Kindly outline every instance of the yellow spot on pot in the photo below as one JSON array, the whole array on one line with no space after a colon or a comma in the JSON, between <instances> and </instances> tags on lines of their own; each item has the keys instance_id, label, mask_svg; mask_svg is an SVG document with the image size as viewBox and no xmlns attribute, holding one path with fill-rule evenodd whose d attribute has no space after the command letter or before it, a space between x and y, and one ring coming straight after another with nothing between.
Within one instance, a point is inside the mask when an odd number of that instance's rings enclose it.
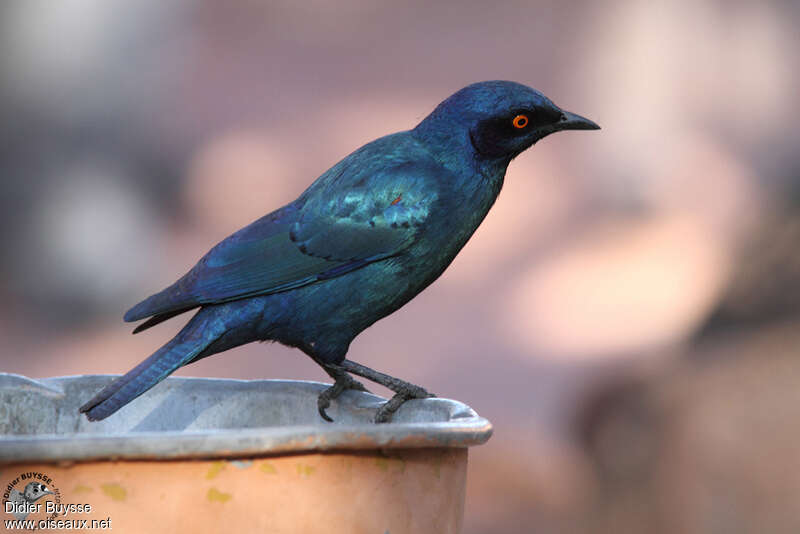
<instances>
[{"instance_id":1,"label":"yellow spot on pot","mask_svg":"<svg viewBox=\"0 0 800 534\"><path fill-rule=\"evenodd\" d=\"M221 461L216 461L218 462L213 462L209 468L205 478L209 480L214 478L225 468L225 463Z\"/></svg>"},{"instance_id":2,"label":"yellow spot on pot","mask_svg":"<svg viewBox=\"0 0 800 534\"><path fill-rule=\"evenodd\" d=\"M297 470L297 474L303 476L309 476L313 474L316 468L310 465L297 464L296 468Z\"/></svg>"},{"instance_id":3,"label":"yellow spot on pot","mask_svg":"<svg viewBox=\"0 0 800 534\"><path fill-rule=\"evenodd\" d=\"M381 470L385 472L391 470L395 472L402 473L405 471L405 461L401 459L395 458L387 458L379 457L375 459L376 466Z\"/></svg>"},{"instance_id":4,"label":"yellow spot on pot","mask_svg":"<svg viewBox=\"0 0 800 534\"><path fill-rule=\"evenodd\" d=\"M101 488L104 493L116 501L124 501L127 496L127 491L120 485L116 483L108 483L102 485Z\"/></svg>"},{"instance_id":5,"label":"yellow spot on pot","mask_svg":"<svg viewBox=\"0 0 800 534\"><path fill-rule=\"evenodd\" d=\"M265 462L260 465L260 470L265 473L268 474L277 474L277 470L274 465L269 462Z\"/></svg>"},{"instance_id":6,"label":"yellow spot on pot","mask_svg":"<svg viewBox=\"0 0 800 534\"><path fill-rule=\"evenodd\" d=\"M229 501L233 496L229 493L225 493L218 490L212 487L208 490L207 495L207 499L211 502L221 502L223 503Z\"/></svg>"}]
</instances>

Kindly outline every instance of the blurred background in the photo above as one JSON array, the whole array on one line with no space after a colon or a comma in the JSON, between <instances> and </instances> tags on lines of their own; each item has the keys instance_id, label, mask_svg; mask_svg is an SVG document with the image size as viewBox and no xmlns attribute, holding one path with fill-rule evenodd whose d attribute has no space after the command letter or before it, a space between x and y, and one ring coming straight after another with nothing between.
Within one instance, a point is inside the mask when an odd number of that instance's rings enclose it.
<instances>
[{"instance_id":1,"label":"blurred background","mask_svg":"<svg viewBox=\"0 0 800 534\"><path fill-rule=\"evenodd\" d=\"M291 200L338 159L378 136L412 127L450 94L475 80L508 79L534 86L563 107L599 122L602 131L562 133L548 138L510 164L504 192L482 226L441 279L403 309L364 332L351 346L349 358L468 403L496 425L490 443L472 450L464 532L797 532L800 527L800 149L797 132L800 3L786 1L430 2L333 2L21 0L2 3L0 19L0 370L34 377L125 372L178 332L183 316L135 337L120 319L127 308L184 274L212 245L247 223ZM179 370L178 375L322 380L328 378L300 351L254 343Z\"/></svg>"}]
</instances>

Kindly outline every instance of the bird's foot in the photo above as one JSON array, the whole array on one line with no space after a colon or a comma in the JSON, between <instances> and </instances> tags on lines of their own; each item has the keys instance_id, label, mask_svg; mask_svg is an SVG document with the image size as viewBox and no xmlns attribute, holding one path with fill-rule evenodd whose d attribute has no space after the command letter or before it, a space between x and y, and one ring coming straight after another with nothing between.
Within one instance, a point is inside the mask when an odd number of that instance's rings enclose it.
<instances>
[{"instance_id":1,"label":"bird's foot","mask_svg":"<svg viewBox=\"0 0 800 534\"><path fill-rule=\"evenodd\" d=\"M436 396L423 388L377 371L349 360L344 360L340 365L342 369L382 385L395 392L394 396L380 407L374 419L375 423L382 423L389 422L394 414L402 404L409 400L417 398L421 399L434 397Z\"/></svg>"},{"instance_id":2,"label":"bird's foot","mask_svg":"<svg viewBox=\"0 0 800 534\"><path fill-rule=\"evenodd\" d=\"M414 386L422 391L422 393L411 394L404 392L398 392L390 399L380 407L375 416L374 421L376 423L385 423L390 422L393 415L406 401L416 398L425 398L436 397L434 395L421 388Z\"/></svg>"},{"instance_id":3,"label":"bird's foot","mask_svg":"<svg viewBox=\"0 0 800 534\"><path fill-rule=\"evenodd\" d=\"M323 366L326 371L335 380L334 384L322 391L318 397L318 412L323 419L329 422L333 422L333 419L327 415L326 410L331 406L331 401L337 398L346 390L350 389L360 391L369 392L365 386L360 382L351 377L347 372L336 368L332 366Z\"/></svg>"}]
</instances>

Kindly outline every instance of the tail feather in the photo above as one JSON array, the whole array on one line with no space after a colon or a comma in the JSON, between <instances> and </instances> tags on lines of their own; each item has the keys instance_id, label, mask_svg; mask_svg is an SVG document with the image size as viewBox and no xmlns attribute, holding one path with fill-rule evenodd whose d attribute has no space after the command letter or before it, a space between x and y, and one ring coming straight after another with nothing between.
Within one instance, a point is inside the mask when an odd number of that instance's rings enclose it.
<instances>
[{"instance_id":1,"label":"tail feather","mask_svg":"<svg viewBox=\"0 0 800 534\"><path fill-rule=\"evenodd\" d=\"M178 335L149 357L125 374L112 382L81 407L78 411L85 413L90 422L106 418L137 397L141 395L164 379L177 369L195 358L223 333L216 332L205 323L208 321L198 320L203 312L201 310Z\"/></svg>"},{"instance_id":2,"label":"tail feather","mask_svg":"<svg viewBox=\"0 0 800 534\"><path fill-rule=\"evenodd\" d=\"M152 316L146 321L135 327L132 333L136 334L170 319L176 316L191 310L193 308L185 308Z\"/></svg>"}]
</instances>

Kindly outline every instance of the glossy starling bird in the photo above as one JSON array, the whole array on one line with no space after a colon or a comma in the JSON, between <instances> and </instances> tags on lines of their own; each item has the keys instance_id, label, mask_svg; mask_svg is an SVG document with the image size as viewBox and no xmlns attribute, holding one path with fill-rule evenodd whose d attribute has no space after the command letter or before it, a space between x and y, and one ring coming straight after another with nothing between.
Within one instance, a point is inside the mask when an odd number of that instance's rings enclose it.
<instances>
[{"instance_id":1,"label":"glossy starling bird","mask_svg":"<svg viewBox=\"0 0 800 534\"><path fill-rule=\"evenodd\" d=\"M365 389L350 373L384 385L396 394L377 411L376 422L385 422L407 399L433 396L424 389L345 359L350 343L364 329L403 306L440 276L481 223L500 192L509 161L541 139L557 131L599 129L594 122L563 110L534 89L509 81L489 81L467 86L448 98L412 130L391 134L364 145L328 170L294 201L253 222L216 245L191 270L171 286L137 304L125 314L125 321L147 320L135 329L135 333L190 310L200 308L185 327L169 342L121 378L115 380L80 408L91 421L106 418L184 365L249 342L270 340L301 349L321 366L336 382L318 397L319 415L330 421L324 410L344 389Z\"/></svg>"}]
</instances>

